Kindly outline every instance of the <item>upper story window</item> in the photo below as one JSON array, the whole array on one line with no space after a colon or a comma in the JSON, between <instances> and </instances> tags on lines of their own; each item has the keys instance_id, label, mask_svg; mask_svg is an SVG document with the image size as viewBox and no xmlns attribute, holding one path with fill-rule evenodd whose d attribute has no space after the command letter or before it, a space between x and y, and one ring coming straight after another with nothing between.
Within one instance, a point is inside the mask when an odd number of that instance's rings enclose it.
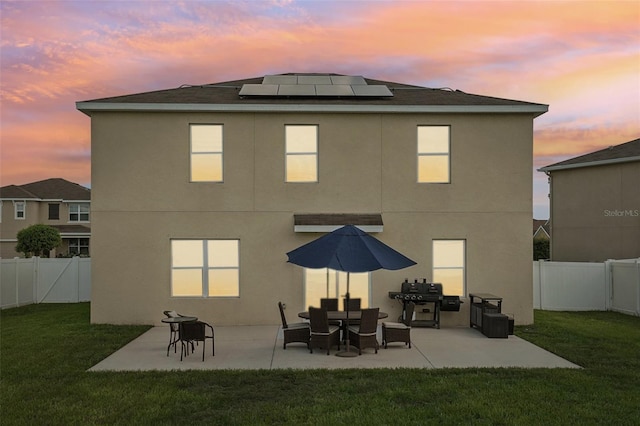
<instances>
[{"instance_id":1,"label":"upper story window","mask_svg":"<svg viewBox=\"0 0 640 426\"><path fill-rule=\"evenodd\" d=\"M59 213L59 209L60 205L56 203L55 204L51 203L52 204L48 204L48 219L51 220L59 220L60 218Z\"/></svg>"},{"instance_id":2,"label":"upper story window","mask_svg":"<svg viewBox=\"0 0 640 426\"><path fill-rule=\"evenodd\" d=\"M190 127L190 138L191 182L223 182L223 125L193 124Z\"/></svg>"},{"instance_id":3,"label":"upper story window","mask_svg":"<svg viewBox=\"0 0 640 426\"><path fill-rule=\"evenodd\" d=\"M318 182L318 126L314 125L285 125L285 153L286 159L285 182Z\"/></svg>"},{"instance_id":4,"label":"upper story window","mask_svg":"<svg viewBox=\"0 0 640 426\"><path fill-rule=\"evenodd\" d=\"M417 137L418 177L418 183L450 183L450 126L418 126Z\"/></svg>"},{"instance_id":5,"label":"upper story window","mask_svg":"<svg viewBox=\"0 0 640 426\"><path fill-rule=\"evenodd\" d=\"M171 240L172 280L171 295L187 297L239 297L239 240Z\"/></svg>"},{"instance_id":6,"label":"upper story window","mask_svg":"<svg viewBox=\"0 0 640 426\"><path fill-rule=\"evenodd\" d=\"M433 240L433 282L443 283L443 290L444 294L451 295L464 296L466 291L465 274L465 248L466 244L465 240Z\"/></svg>"},{"instance_id":7,"label":"upper story window","mask_svg":"<svg viewBox=\"0 0 640 426\"><path fill-rule=\"evenodd\" d=\"M22 220L26 218L26 202L22 201L15 201L14 204L14 218L17 220Z\"/></svg>"},{"instance_id":8,"label":"upper story window","mask_svg":"<svg viewBox=\"0 0 640 426\"><path fill-rule=\"evenodd\" d=\"M90 208L88 203L77 203L69 205L69 222L89 222L89 212Z\"/></svg>"}]
</instances>

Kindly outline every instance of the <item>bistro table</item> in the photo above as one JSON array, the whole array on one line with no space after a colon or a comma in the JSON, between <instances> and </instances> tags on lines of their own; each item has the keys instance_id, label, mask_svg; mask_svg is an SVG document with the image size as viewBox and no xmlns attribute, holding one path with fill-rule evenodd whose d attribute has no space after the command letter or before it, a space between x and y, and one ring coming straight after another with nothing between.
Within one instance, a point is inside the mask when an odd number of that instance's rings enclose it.
<instances>
[{"instance_id":1,"label":"bistro table","mask_svg":"<svg viewBox=\"0 0 640 426\"><path fill-rule=\"evenodd\" d=\"M167 356L169 356L169 351L171 346L174 346L175 351L175 346L179 339L179 337L176 333L174 329L173 330L174 325L179 327L179 323L190 322L194 322L198 320L198 317L188 316L179 316L175 317L171 317L163 318L161 322L170 324L170 335L169 344L167 348Z\"/></svg>"}]
</instances>

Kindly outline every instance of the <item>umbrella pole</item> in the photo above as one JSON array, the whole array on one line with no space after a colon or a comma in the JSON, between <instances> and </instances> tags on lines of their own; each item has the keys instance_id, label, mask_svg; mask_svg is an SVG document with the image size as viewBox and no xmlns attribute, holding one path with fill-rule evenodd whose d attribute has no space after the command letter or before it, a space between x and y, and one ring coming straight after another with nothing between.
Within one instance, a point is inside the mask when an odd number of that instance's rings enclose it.
<instances>
[{"instance_id":1,"label":"umbrella pole","mask_svg":"<svg viewBox=\"0 0 640 426\"><path fill-rule=\"evenodd\" d=\"M357 357L359 353L351 351L350 347L349 330L349 315L350 299L349 286L350 274L351 273L347 272L347 281L346 304L346 324L345 328L346 338L346 347L345 351L336 353L336 356L343 357Z\"/></svg>"}]
</instances>

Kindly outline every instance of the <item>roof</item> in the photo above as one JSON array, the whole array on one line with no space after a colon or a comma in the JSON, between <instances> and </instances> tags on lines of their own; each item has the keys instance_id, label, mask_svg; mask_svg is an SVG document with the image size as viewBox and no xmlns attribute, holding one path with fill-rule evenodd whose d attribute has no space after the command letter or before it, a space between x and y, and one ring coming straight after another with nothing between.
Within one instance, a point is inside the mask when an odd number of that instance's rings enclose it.
<instances>
[{"instance_id":1,"label":"roof","mask_svg":"<svg viewBox=\"0 0 640 426\"><path fill-rule=\"evenodd\" d=\"M628 162L640 161L640 138L619 145L613 146L597 151L576 157L541 168L538 170L545 172L568 169L603 165Z\"/></svg>"},{"instance_id":2,"label":"roof","mask_svg":"<svg viewBox=\"0 0 640 426\"><path fill-rule=\"evenodd\" d=\"M0 188L0 198L5 199L25 199L58 200L90 201L91 197L90 189L61 178L53 178L22 185L9 185Z\"/></svg>"},{"instance_id":3,"label":"roof","mask_svg":"<svg viewBox=\"0 0 640 426\"><path fill-rule=\"evenodd\" d=\"M367 96L363 97L345 96L241 96L240 92L244 85L261 85L265 76L246 79L201 85L184 85L177 88L77 102L77 109L89 115L95 111L249 111L257 112L267 111L344 112L482 112L529 113L539 116L548 110L548 105L471 94L446 88L437 89L361 77L367 85L376 86L384 85L391 91L392 96ZM288 73L279 76L341 76L338 74L298 74Z\"/></svg>"}]
</instances>

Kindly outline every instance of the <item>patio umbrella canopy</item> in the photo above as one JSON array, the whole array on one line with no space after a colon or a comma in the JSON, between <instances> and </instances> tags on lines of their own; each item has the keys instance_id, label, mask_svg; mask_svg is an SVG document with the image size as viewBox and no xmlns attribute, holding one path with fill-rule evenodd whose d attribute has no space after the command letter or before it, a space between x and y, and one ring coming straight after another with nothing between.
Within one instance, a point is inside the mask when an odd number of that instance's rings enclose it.
<instances>
[{"instance_id":1,"label":"patio umbrella canopy","mask_svg":"<svg viewBox=\"0 0 640 426\"><path fill-rule=\"evenodd\" d=\"M371 272L379 269L396 270L415 265L415 262L382 242L353 225L346 225L336 230L287 253L288 262L307 268L327 268L347 272L347 327L349 316L348 304L349 294L349 272ZM349 353L349 341L347 337L347 353Z\"/></svg>"}]
</instances>

